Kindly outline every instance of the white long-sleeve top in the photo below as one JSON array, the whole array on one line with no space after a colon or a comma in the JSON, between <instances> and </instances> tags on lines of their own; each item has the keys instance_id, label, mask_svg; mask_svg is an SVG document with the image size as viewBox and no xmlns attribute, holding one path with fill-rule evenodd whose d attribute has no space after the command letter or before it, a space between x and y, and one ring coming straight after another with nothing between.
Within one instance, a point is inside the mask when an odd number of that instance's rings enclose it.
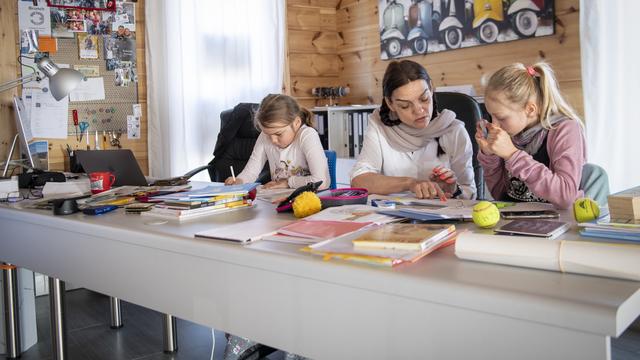
<instances>
[{"instance_id":1,"label":"white long-sleeve top","mask_svg":"<svg viewBox=\"0 0 640 360\"><path fill-rule=\"evenodd\" d=\"M287 179L289 188L296 188L311 182L323 181L321 189L330 187L330 178L327 159L318 135L315 129L302 124L291 144L287 147L282 149L273 144L265 133L261 133L256 142L251 155L244 169L237 177L245 182L254 182L258 177L266 161L268 160L272 181Z\"/></svg>"},{"instance_id":2,"label":"white long-sleeve top","mask_svg":"<svg viewBox=\"0 0 640 360\"><path fill-rule=\"evenodd\" d=\"M439 142L446 154L437 157L437 141L432 141L422 148L413 152L401 152L392 148L379 126L386 126L369 120L363 143L362 150L350 174L351 179L365 173L377 173L387 176L410 177L420 180L428 180L434 167L441 166L451 169L455 174L462 193L458 198L473 199L476 195L476 189L472 161L473 152L470 138L463 124L452 126L450 131L440 137Z\"/></svg>"}]
</instances>

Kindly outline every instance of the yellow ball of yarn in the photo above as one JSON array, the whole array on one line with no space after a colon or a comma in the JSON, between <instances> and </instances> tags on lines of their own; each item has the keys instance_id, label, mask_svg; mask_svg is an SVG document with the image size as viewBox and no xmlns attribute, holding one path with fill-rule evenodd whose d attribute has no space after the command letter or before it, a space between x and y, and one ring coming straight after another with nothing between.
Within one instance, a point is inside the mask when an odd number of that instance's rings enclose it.
<instances>
[{"instance_id":1,"label":"yellow ball of yarn","mask_svg":"<svg viewBox=\"0 0 640 360\"><path fill-rule=\"evenodd\" d=\"M294 198L292 206L295 217L302 218L319 212L322 208L321 200L314 192L306 191Z\"/></svg>"}]
</instances>

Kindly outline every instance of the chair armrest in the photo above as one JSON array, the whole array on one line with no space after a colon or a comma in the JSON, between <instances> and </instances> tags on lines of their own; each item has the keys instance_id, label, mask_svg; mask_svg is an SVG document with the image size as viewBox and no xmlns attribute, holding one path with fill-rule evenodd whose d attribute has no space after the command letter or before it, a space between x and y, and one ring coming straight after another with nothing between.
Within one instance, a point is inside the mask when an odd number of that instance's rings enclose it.
<instances>
[{"instance_id":1,"label":"chair armrest","mask_svg":"<svg viewBox=\"0 0 640 360\"><path fill-rule=\"evenodd\" d=\"M205 165L198 167L186 173L182 176L183 178L188 179L197 174L209 168L211 166L209 165Z\"/></svg>"}]
</instances>

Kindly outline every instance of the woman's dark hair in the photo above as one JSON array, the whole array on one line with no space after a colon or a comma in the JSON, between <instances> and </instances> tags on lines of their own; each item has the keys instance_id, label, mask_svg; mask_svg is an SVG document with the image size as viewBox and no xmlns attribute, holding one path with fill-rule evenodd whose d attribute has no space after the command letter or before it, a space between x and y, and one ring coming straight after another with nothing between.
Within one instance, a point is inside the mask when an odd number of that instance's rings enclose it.
<instances>
[{"instance_id":1,"label":"woman's dark hair","mask_svg":"<svg viewBox=\"0 0 640 360\"><path fill-rule=\"evenodd\" d=\"M408 60L392 61L388 66L384 74L382 87L383 93L383 100L379 112L381 120L386 126L395 126L402 122L398 119L390 119L390 110L386 103L385 98L390 99L393 92L398 88L416 80L425 80L429 88L433 93L431 79L426 69L418 63ZM435 93L433 94L433 108L432 119L437 116L437 110Z\"/></svg>"}]
</instances>

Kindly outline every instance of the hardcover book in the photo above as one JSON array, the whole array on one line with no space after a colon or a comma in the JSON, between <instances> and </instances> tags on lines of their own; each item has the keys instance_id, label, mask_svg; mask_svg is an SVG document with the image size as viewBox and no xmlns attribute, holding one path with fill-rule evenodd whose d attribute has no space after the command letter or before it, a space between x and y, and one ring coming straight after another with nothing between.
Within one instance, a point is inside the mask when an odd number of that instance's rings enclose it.
<instances>
[{"instance_id":1,"label":"hardcover book","mask_svg":"<svg viewBox=\"0 0 640 360\"><path fill-rule=\"evenodd\" d=\"M423 250L436 245L449 234L455 231L455 225L449 224L417 224L395 223L385 225L367 232L354 239L353 243L355 247L414 250Z\"/></svg>"}]
</instances>

